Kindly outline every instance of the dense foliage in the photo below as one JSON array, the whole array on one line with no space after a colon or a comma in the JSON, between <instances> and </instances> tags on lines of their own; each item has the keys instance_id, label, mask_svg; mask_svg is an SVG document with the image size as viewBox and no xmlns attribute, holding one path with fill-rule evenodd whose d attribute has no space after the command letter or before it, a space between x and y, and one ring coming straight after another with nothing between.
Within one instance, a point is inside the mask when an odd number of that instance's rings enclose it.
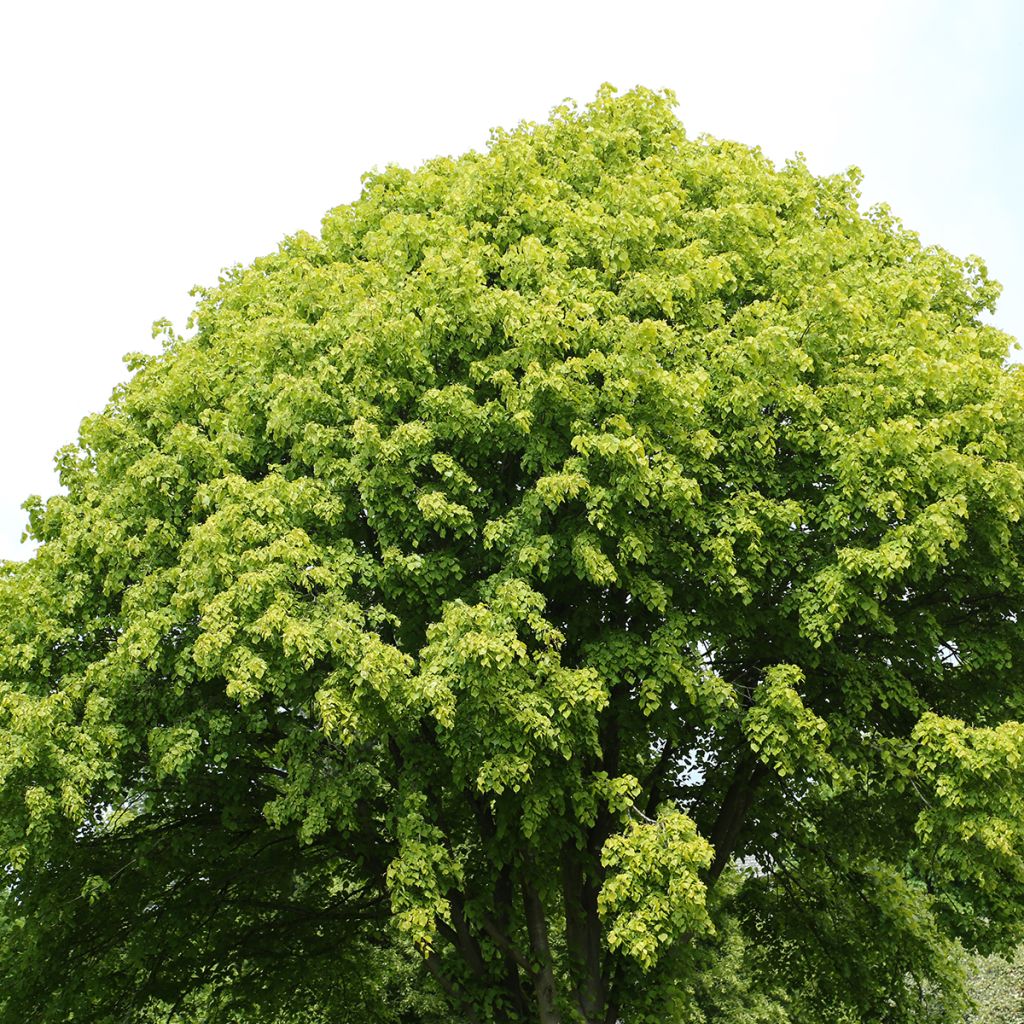
<instances>
[{"instance_id":1,"label":"dense foliage","mask_svg":"<svg viewBox=\"0 0 1024 1024\"><path fill-rule=\"evenodd\" d=\"M0 846L8 880L0 915L0 1002L3 1021L274 1020L285 1008L310 1020L835 1022L951 1019L963 1009L959 947L996 951L1020 939L1024 890L1024 644L1016 621L1024 595L1024 387L1003 361L1010 339L979 319L998 294L981 263L922 246L885 208L859 211L856 173L822 178L738 144L685 136L666 94L602 91L592 105L494 136L486 152L367 175L362 197L199 296L192 338L167 337L163 355L131 357L134 375L58 458L65 494L28 506L38 552L0 577Z\"/></svg>"},{"instance_id":2,"label":"dense foliage","mask_svg":"<svg viewBox=\"0 0 1024 1024\"><path fill-rule=\"evenodd\" d=\"M974 1004L969 1017L970 1024L1024 1024L1024 947L1019 947L1010 958L992 956L978 960L971 965L969 988Z\"/></svg>"}]
</instances>

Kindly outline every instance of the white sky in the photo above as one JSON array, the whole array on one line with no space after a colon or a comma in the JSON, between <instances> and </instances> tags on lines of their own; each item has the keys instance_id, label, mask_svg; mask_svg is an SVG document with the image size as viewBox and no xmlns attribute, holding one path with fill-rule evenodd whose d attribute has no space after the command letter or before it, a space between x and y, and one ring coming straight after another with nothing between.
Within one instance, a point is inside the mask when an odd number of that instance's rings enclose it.
<instances>
[{"instance_id":1,"label":"white sky","mask_svg":"<svg viewBox=\"0 0 1024 1024\"><path fill-rule=\"evenodd\" d=\"M543 118L565 96L587 102L601 82L675 89L686 128L760 145L778 161L801 149L819 174L858 164L865 172L865 201L884 200L928 242L983 256L1006 288L996 323L1024 339L1024 134L1024 6L1010 0L750 2L517 3L277 3L177 0L173 3L35 2L0 7L0 430L4 456L0 487L0 558L27 558L20 504L29 494L55 491L52 455L74 438L82 415L101 409L114 385L125 377L124 352L156 349L149 324L164 315L183 328L193 283L214 283L221 267L252 260L301 227L315 232L326 209L357 197L361 172L391 162L407 165L485 145L490 127Z\"/></svg>"}]
</instances>

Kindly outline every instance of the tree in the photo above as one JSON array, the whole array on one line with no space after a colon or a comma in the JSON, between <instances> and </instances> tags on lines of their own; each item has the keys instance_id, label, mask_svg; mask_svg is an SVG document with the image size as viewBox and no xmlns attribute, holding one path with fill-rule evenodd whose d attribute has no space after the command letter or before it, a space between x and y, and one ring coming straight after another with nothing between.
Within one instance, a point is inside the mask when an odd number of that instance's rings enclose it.
<instances>
[{"instance_id":1,"label":"tree","mask_svg":"<svg viewBox=\"0 0 1024 1024\"><path fill-rule=\"evenodd\" d=\"M974 1013L969 1019L972 1024L1022 1024L1024 1020L1024 948L1018 948L1012 957L1003 958L992 956L978 960L972 965L970 986L976 1005Z\"/></svg>"},{"instance_id":2,"label":"tree","mask_svg":"<svg viewBox=\"0 0 1024 1024\"><path fill-rule=\"evenodd\" d=\"M4 568L0 589L0 840L8 870L1 975L5 1021L122 1020L202 1004L205 1019L274 1019L283 1005L336 1021L368 1016L357 1000L385 1003L378 1020L429 1020L434 991L461 1021L685 1021L727 999L735 1020L917 1020L939 998L952 1015L962 995L955 940L987 952L1021 939L1024 853L1024 646L1017 620L1024 595L1024 392L1019 371L1002 363L1011 339L980 320L998 294L982 263L923 245L884 208L858 209L858 173L815 178L799 159L777 168L755 148L683 134L670 94L604 89L587 108L558 107L548 123L495 133L486 152L366 175L361 198L200 294L189 339L166 332L162 355L129 357L133 376L58 458L65 494L27 504L37 554ZM733 994L707 995L723 956L744 972Z\"/></svg>"}]
</instances>

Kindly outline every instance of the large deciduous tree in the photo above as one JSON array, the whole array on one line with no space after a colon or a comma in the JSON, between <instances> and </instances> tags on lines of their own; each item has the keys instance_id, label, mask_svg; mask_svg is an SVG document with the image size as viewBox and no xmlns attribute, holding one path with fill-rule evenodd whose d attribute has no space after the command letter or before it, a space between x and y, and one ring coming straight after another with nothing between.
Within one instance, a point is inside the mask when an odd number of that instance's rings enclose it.
<instances>
[{"instance_id":1,"label":"large deciduous tree","mask_svg":"<svg viewBox=\"0 0 1024 1024\"><path fill-rule=\"evenodd\" d=\"M1019 938L1024 880L1024 644L1017 619L1024 597L1024 397L1020 373L1003 363L1011 339L980 319L998 294L981 263L923 245L884 208L859 210L856 173L816 178L799 159L778 169L755 148L683 134L668 94L603 90L592 105L494 135L486 151L367 175L360 199L199 295L192 337L167 336L162 355L130 357L133 376L58 458L64 494L28 505L36 553L0 578L0 848L6 866L0 965L2 1019L40 1022L201 1017L258 1020L299 1006L314 1020L422 1020L437 1012L416 973L459 1020L602 1024L689 1019L727 956L743 961L744 1020L909 1020L938 997L956 1000L952 941L991 951ZM791 995L756 1017L760 986Z\"/></svg>"}]
</instances>

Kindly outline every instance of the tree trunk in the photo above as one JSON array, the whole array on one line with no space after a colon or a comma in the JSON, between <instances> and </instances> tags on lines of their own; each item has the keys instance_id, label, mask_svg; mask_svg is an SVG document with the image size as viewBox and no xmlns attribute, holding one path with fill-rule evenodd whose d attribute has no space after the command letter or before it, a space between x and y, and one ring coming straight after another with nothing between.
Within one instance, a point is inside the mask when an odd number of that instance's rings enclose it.
<instances>
[{"instance_id":1,"label":"tree trunk","mask_svg":"<svg viewBox=\"0 0 1024 1024\"><path fill-rule=\"evenodd\" d=\"M548 940L547 923L541 899L523 869L522 888L527 929L535 966L533 980L540 1024L560 1024L560 1017L556 1006L554 974Z\"/></svg>"},{"instance_id":2,"label":"tree trunk","mask_svg":"<svg viewBox=\"0 0 1024 1024\"><path fill-rule=\"evenodd\" d=\"M566 943L575 984L574 994L586 1024L603 1024L606 1006L605 984L601 962L601 929L597 911L597 890L592 881L588 878L581 862L581 852L570 846L563 856L563 896L566 926Z\"/></svg>"}]
</instances>

